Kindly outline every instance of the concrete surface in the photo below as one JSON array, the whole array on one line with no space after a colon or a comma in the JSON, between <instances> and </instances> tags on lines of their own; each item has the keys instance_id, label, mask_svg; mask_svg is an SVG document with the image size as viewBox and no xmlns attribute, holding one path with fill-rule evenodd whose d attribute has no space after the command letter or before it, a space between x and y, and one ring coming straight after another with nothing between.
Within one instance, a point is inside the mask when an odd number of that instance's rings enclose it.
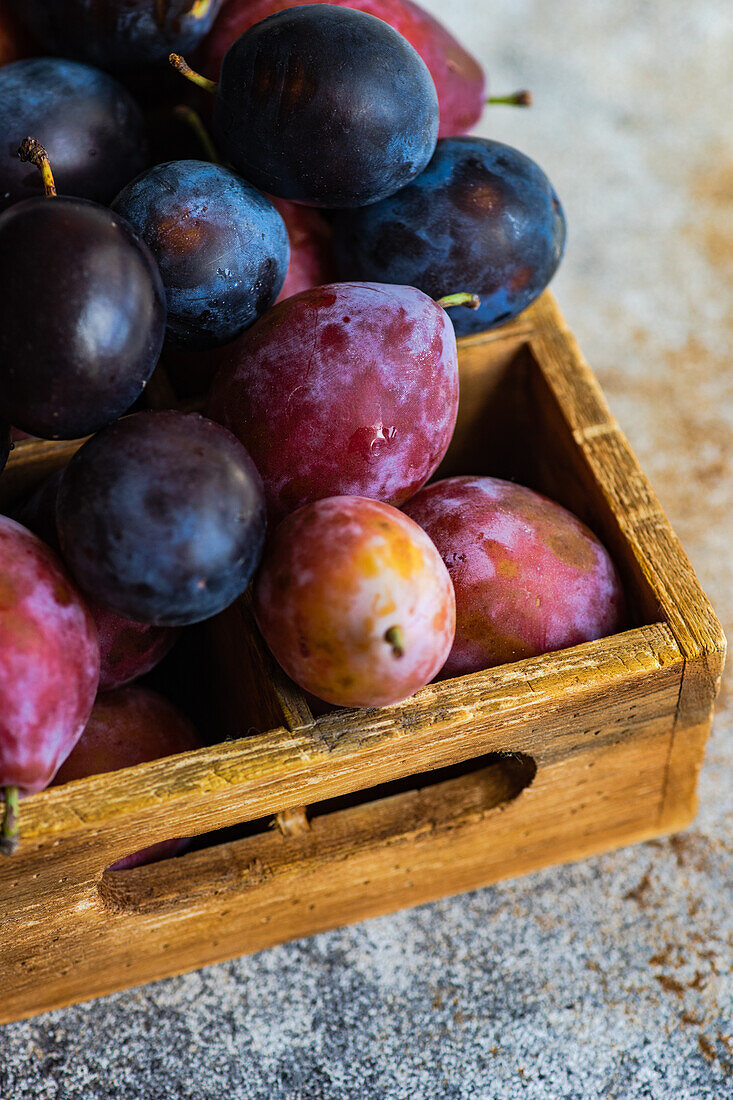
<instances>
[{"instance_id":1,"label":"concrete surface","mask_svg":"<svg viewBox=\"0 0 733 1100\"><path fill-rule=\"evenodd\" d=\"M314 1100L318 1098L603 1100L722 1100L733 1095L733 715L725 689L701 781L701 812L688 833L351 928L6 1028L0 1033L0 1095L3 1099L220 1098L239 1100ZM536 156L553 180L568 212L570 245L554 290L723 619L733 636L733 366L731 359L733 284L733 7L728 0L454 0L446 17L491 69L495 91L530 85L537 100L533 112L488 111L482 129Z\"/></svg>"}]
</instances>

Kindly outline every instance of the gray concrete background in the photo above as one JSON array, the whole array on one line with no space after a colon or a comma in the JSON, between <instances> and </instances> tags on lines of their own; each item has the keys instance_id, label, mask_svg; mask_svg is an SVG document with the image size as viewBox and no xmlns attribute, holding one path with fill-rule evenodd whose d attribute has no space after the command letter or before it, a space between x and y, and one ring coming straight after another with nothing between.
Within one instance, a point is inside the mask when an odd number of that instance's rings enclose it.
<instances>
[{"instance_id":1,"label":"gray concrete background","mask_svg":"<svg viewBox=\"0 0 733 1100\"><path fill-rule=\"evenodd\" d=\"M722 1100L733 1095L733 728L728 677L702 775L700 815L687 833L318 937L2 1029L0 1036L1 1099L182 1098L248 1100L391 1098L578 1100ZM488 65L495 91L529 85L536 95L534 111L487 111L481 131L516 145L544 165L565 205L570 229L567 256L553 288L721 616L733 636L733 316L733 7L728 0L456 0L448 9L427 0Z\"/></svg>"}]
</instances>

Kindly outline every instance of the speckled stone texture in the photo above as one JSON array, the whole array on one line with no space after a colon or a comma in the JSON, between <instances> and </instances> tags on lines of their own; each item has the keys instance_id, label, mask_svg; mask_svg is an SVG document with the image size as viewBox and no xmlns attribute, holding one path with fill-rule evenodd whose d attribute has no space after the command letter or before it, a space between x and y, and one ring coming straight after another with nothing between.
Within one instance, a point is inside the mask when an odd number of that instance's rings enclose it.
<instances>
[{"instance_id":1,"label":"speckled stone texture","mask_svg":"<svg viewBox=\"0 0 733 1100\"><path fill-rule=\"evenodd\" d=\"M110 1097L132 1100L339 1100L369 1098L396 1100L723 1100L733 1094L733 754L729 672L701 779L701 814L686 833L368 923L3 1029L0 1035L0 1096L20 1100L93 1100ZM531 86L537 106L526 113L498 107L486 113L481 132L519 146L546 168L565 206L569 227L567 255L553 289L726 625L733 635L733 375L730 359L733 285L733 158L729 108L733 95L733 7L728 0L552 0L455 0L442 15L490 66L494 91Z\"/></svg>"}]
</instances>

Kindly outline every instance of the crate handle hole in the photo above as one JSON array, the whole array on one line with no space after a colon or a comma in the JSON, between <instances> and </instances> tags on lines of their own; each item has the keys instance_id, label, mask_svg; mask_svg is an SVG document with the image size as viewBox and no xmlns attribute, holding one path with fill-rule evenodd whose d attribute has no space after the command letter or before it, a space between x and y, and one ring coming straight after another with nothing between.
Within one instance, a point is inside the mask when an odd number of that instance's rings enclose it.
<instances>
[{"instance_id":1,"label":"crate handle hole","mask_svg":"<svg viewBox=\"0 0 733 1100\"><path fill-rule=\"evenodd\" d=\"M512 801L533 782L537 769L536 763L530 755L519 753L489 753L480 757L413 775L331 799L311 804L307 809L308 818L313 821L339 811L356 807L366 808L375 803L401 796L409 796L415 804L416 811L427 816L438 811L442 818L457 816L473 811L489 811Z\"/></svg>"},{"instance_id":2,"label":"crate handle hole","mask_svg":"<svg viewBox=\"0 0 733 1100\"><path fill-rule=\"evenodd\" d=\"M225 895L256 887L283 872L289 873L299 860L305 866L333 843L335 837L350 836L354 852L381 844L389 845L401 836L452 827L469 818L502 811L531 785L537 770L535 760L526 754L492 753L465 762L411 776L327 800L284 810L217 833L197 837L190 852L146 865L124 869L106 868L98 885L101 903L117 912L160 912L185 906L214 895Z\"/></svg>"}]
</instances>

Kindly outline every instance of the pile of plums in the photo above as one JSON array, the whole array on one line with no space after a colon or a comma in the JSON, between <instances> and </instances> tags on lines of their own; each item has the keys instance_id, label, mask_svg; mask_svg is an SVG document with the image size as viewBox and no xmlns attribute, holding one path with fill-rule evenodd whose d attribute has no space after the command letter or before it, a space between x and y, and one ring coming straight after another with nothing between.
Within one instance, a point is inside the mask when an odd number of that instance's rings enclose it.
<instances>
[{"instance_id":1,"label":"pile of plums","mask_svg":"<svg viewBox=\"0 0 733 1100\"><path fill-rule=\"evenodd\" d=\"M170 651L181 629L219 614L252 584L256 621L275 658L298 685L329 705L368 707L398 703L436 678L464 674L602 636L619 628L625 614L619 578L605 549L574 515L529 489L484 475L431 481L452 439L460 399L456 335L485 331L518 315L548 286L563 253L566 225L558 198L541 167L511 146L466 134L488 101L484 71L447 30L410 0L337 0L327 4L284 0L0 0L0 469L15 438L86 439L68 464L0 517L0 786L4 791L3 848L14 847L19 797L43 787L198 747L199 737L185 716L139 681ZM165 396L194 376L204 414L183 411ZM151 135L186 124L180 156L160 158ZM126 865L172 853L182 841L129 856ZM496 99L526 105L528 92ZM143 394L159 363L151 400Z\"/></svg>"}]
</instances>

